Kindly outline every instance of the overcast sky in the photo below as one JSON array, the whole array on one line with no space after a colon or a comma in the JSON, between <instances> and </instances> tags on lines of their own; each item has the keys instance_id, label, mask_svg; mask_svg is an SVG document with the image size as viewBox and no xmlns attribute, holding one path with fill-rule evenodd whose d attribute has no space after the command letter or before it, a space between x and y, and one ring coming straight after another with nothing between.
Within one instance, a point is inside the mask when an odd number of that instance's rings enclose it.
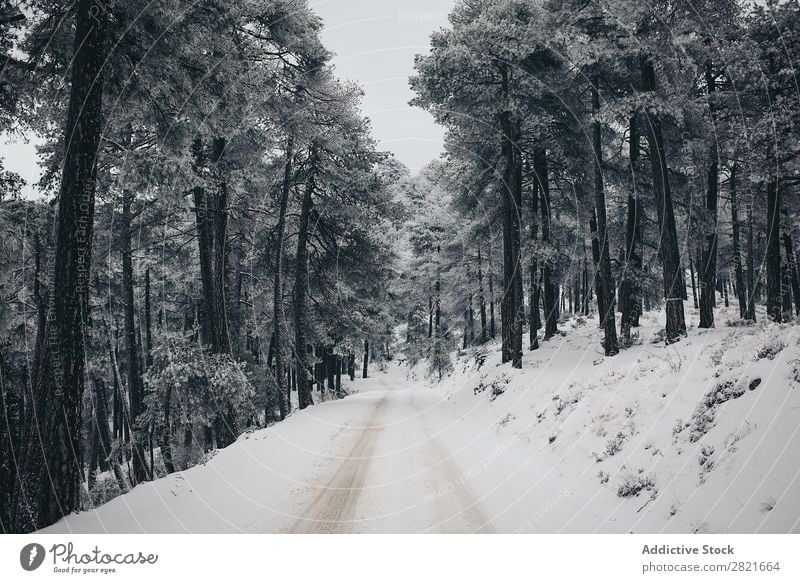
<instances>
[{"instance_id":1,"label":"overcast sky","mask_svg":"<svg viewBox=\"0 0 800 583\"><path fill-rule=\"evenodd\" d=\"M456 0L310 0L314 11L323 18L325 29L322 35L323 43L335 53L334 63L338 76L359 82L366 91L362 107L365 114L372 119L374 133L382 149L390 150L413 171L417 171L429 161L438 157L442 145L443 131L425 111L408 106L408 102L413 96L408 84L408 78L413 72L414 55L428 50L430 32L448 25L446 18Z\"/></svg>"},{"instance_id":2,"label":"overcast sky","mask_svg":"<svg viewBox=\"0 0 800 583\"><path fill-rule=\"evenodd\" d=\"M442 145L443 131L425 111L408 106L408 102L413 96L408 84L408 78L413 72L414 55L428 50L430 32L447 25L447 15L456 0L309 0L314 10L324 21L323 42L335 55L333 62L338 76L358 82L366 92L362 105L363 113L372 120L373 132L381 149L391 151L414 172L439 155ZM20 174L28 183L24 194L35 197L36 191L32 185L39 179L34 143L1 143L0 149L6 169Z\"/></svg>"}]
</instances>

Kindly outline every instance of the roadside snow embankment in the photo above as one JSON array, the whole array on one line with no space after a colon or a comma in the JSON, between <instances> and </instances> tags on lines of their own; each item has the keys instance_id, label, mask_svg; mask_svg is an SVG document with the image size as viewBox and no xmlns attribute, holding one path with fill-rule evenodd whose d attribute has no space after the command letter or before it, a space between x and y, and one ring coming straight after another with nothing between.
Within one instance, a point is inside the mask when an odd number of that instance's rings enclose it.
<instances>
[{"instance_id":1,"label":"roadside snow embankment","mask_svg":"<svg viewBox=\"0 0 800 583\"><path fill-rule=\"evenodd\" d=\"M441 394L439 437L453 452L498 531L516 532L798 532L800 526L800 327L784 325L725 326L710 330L691 329L687 337L671 347L656 342L657 322L643 318L639 343L608 359L602 354L595 320L573 320L562 325L563 334L543 343L538 351L525 353L521 371L500 364L499 346L464 351L455 362L454 371L431 388ZM409 372L409 379L423 381L423 363Z\"/></svg>"}]
</instances>

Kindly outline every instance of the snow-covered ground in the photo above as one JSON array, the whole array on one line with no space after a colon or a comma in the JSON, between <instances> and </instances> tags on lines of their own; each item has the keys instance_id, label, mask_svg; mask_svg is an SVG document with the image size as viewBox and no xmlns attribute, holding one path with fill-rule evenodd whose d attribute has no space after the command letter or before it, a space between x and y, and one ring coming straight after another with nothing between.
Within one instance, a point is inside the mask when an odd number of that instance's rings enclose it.
<instances>
[{"instance_id":1,"label":"snow-covered ground","mask_svg":"<svg viewBox=\"0 0 800 583\"><path fill-rule=\"evenodd\" d=\"M426 380L422 363L413 369L398 365L354 384L357 394L311 407L270 428L248 434L201 466L140 486L96 510L70 516L44 532L768 532L800 532L800 326L764 325L733 327L723 324L736 316L734 308L717 312L718 329L689 331L689 337L670 347L650 342L659 327L656 313L643 318L639 343L611 358L603 358L595 318L561 324L564 333L526 353L521 371L500 364L499 345L490 345L480 366L473 348L456 357L454 371L436 385Z\"/></svg>"}]
</instances>

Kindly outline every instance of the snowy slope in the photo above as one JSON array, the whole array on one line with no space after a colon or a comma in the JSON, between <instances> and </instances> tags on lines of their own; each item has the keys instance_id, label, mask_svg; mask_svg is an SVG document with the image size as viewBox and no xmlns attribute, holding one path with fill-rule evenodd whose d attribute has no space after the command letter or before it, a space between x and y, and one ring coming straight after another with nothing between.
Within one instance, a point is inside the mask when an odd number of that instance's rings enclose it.
<instances>
[{"instance_id":1,"label":"snowy slope","mask_svg":"<svg viewBox=\"0 0 800 583\"><path fill-rule=\"evenodd\" d=\"M800 532L800 327L786 325L726 326L733 313L718 312L718 330L690 330L688 337L672 347L649 342L659 328L657 313L644 318L639 333L642 341L613 358L603 358L595 319L562 323L563 336L554 337L534 353L526 351L521 371L500 364L499 345L491 344L481 367L473 350L455 356L455 370L440 383L432 384L423 376L424 364L412 369L400 365L355 384L357 394L297 412L283 423L245 435L203 465L138 487L98 509L70 516L45 532Z\"/></svg>"},{"instance_id":2,"label":"snowy slope","mask_svg":"<svg viewBox=\"0 0 800 583\"><path fill-rule=\"evenodd\" d=\"M465 354L441 388L448 411L460 420L443 431L442 439L458 454L481 448L485 453L473 482L496 526L505 532L800 532L800 327L786 325L724 326L714 330L690 330L687 338L670 347L649 343L658 329L658 314L651 314L638 331L643 342L607 359L602 355L595 319L561 325L566 334L549 340L536 352L526 352L522 371L499 365L499 353L496 349L481 368ZM734 308L717 313L717 323L734 316Z\"/></svg>"}]
</instances>

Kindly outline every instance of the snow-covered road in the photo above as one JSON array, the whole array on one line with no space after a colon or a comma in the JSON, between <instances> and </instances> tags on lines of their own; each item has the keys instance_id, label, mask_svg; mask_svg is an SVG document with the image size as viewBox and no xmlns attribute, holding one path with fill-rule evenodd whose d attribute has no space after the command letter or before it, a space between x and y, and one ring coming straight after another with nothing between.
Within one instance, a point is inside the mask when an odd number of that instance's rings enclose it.
<instances>
[{"instance_id":1,"label":"snow-covered road","mask_svg":"<svg viewBox=\"0 0 800 583\"><path fill-rule=\"evenodd\" d=\"M334 449L335 453L309 481L309 494L295 501L297 519L289 531L296 532L491 532L491 524L469 487L465 473L453 459L453 455L431 434L426 413L436 406L435 396L430 390L406 388L393 376L381 376L370 381L364 392L349 399L351 404L358 399L374 402L366 418L350 424L345 433L337 438ZM347 398L340 406L347 406Z\"/></svg>"},{"instance_id":2,"label":"snow-covered road","mask_svg":"<svg viewBox=\"0 0 800 583\"><path fill-rule=\"evenodd\" d=\"M236 444L216 454L208 463L151 483L147 483L97 509L69 517L44 532L396 532L493 532L492 524L469 485L471 471L467 472L435 434L442 425L439 395L429 387L408 383L402 370L396 368L355 383L358 392L342 400L327 402L296 413L282 423L241 437Z\"/></svg>"}]
</instances>

